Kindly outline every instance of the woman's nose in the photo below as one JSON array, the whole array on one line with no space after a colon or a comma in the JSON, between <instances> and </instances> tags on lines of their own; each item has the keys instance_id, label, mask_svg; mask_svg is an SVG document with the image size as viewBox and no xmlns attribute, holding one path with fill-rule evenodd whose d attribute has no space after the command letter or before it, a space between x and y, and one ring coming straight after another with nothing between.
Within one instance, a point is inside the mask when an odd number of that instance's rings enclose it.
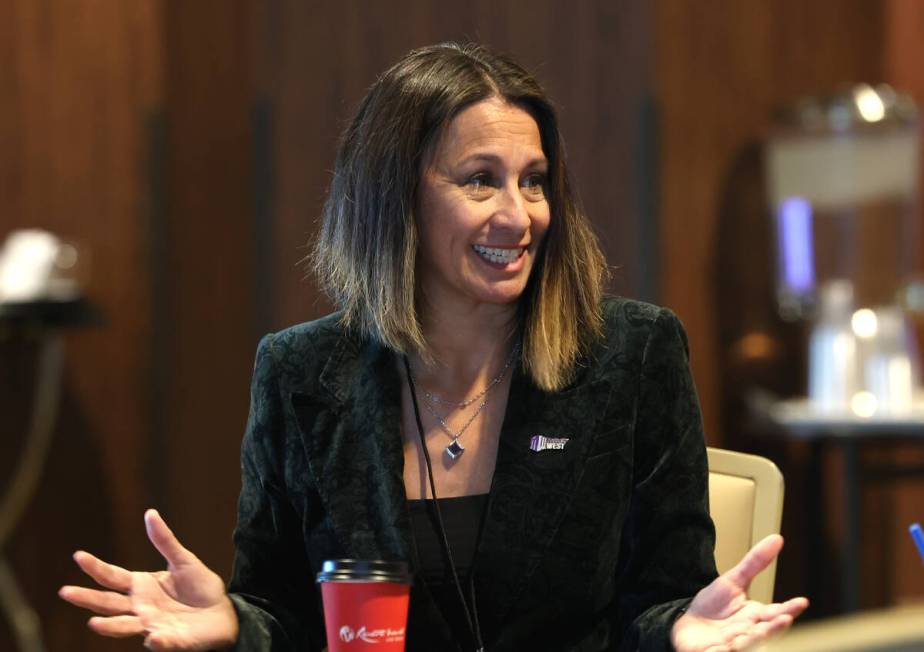
<instances>
[{"instance_id":1,"label":"woman's nose","mask_svg":"<svg viewBox=\"0 0 924 652\"><path fill-rule=\"evenodd\" d=\"M528 209L528 203L523 196L518 184L513 187L505 187L499 195L499 203L495 216L495 221L501 226L515 230L523 231L528 230L531 222Z\"/></svg>"}]
</instances>

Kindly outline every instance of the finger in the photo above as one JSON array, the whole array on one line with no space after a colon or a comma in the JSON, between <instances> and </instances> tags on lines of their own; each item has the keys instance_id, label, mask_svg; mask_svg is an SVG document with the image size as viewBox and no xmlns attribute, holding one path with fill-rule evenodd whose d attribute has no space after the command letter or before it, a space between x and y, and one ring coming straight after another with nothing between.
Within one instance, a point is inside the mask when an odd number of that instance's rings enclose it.
<instances>
[{"instance_id":1,"label":"finger","mask_svg":"<svg viewBox=\"0 0 924 652\"><path fill-rule=\"evenodd\" d=\"M125 569L105 562L91 554L84 551L76 551L73 556L74 560L83 571L101 585L117 591L128 592L131 587L131 573Z\"/></svg>"},{"instance_id":2,"label":"finger","mask_svg":"<svg viewBox=\"0 0 924 652\"><path fill-rule=\"evenodd\" d=\"M109 616L127 614L132 612L131 600L123 594L74 586L63 586L58 593L61 598L79 607L89 609L98 614Z\"/></svg>"},{"instance_id":3,"label":"finger","mask_svg":"<svg viewBox=\"0 0 924 652\"><path fill-rule=\"evenodd\" d=\"M160 632L153 632L148 634L144 641L144 645L147 649L156 651L167 650L172 650L177 648L174 638L168 634Z\"/></svg>"},{"instance_id":4,"label":"finger","mask_svg":"<svg viewBox=\"0 0 924 652\"><path fill-rule=\"evenodd\" d=\"M165 559L172 565L182 565L196 559L196 557L182 545L156 510L150 509L144 513L144 518L147 534L150 541Z\"/></svg>"},{"instance_id":5,"label":"finger","mask_svg":"<svg viewBox=\"0 0 924 652\"><path fill-rule=\"evenodd\" d=\"M737 637L747 632L754 624L745 620L734 622L723 626L721 634L723 642L729 644Z\"/></svg>"},{"instance_id":6,"label":"finger","mask_svg":"<svg viewBox=\"0 0 924 652\"><path fill-rule=\"evenodd\" d=\"M788 628L792 622L792 618L787 614L783 614L772 620L758 623L754 625L746 635L736 638L733 649L738 650L746 649L754 643L769 637Z\"/></svg>"},{"instance_id":7,"label":"finger","mask_svg":"<svg viewBox=\"0 0 924 652\"><path fill-rule=\"evenodd\" d=\"M771 563L778 555L783 545L783 539L780 535L774 534L766 537L756 544L742 559L737 565L725 573L725 577L742 589L746 589L754 577Z\"/></svg>"},{"instance_id":8,"label":"finger","mask_svg":"<svg viewBox=\"0 0 924 652\"><path fill-rule=\"evenodd\" d=\"M798 597L789 600L784 603L783 602L784 612L794 618L798 616L808 608L809 604L809 600L804 597Z\"/></svg>"},{"instance_id":9,"label":"finger","mask_svg":"<svg viewBox=\"0 0 924 652\"><path fill-rule=\"evenodd\" d=\"M155 633L151 633L146 636L143 642L144 647L150 650L154 650L155 651L168 649L168 645L161 636Z\"/></svg>"},{"instance_id":10,"label":"finger","mask_svg":"<svg viewBox=\"0 0 924 652\"><path fill-rule=\"evenodd\" d=\"M757 623L750 629L751 641L755 641L764 638L774 631L777 628L784 626L784 623L782 619L778 620L775 619L771 621L765 621ZM790 618L788 622L792 622Z\"/></svg>"},{"instance_id":11,"label":"finger","mask_svg":"<svg viewBox=\"0 0 924 652\"><path fill-rule=\"evenodd\" d=\"M759 622L749 627L747 631L742 633L734 639L734 649L745 649L754 642L763 639L773 631L771 622Z\"/></svg>"},{"instance_id":12,"label":"finger","mask_svg":"<svg viewBox=\"0 0 924 652\"><path fill-rule=\"evenodd\" d=\"M782 631L790 627L794 619L788 614L781 614L772 620L765 623L764 636L768 636Z\"/></svg>"},{"instance_id":13,"label":"finger","mask_svg":"<svg viewBox=\"0 0 924 652\"><path fill-rule=\"evenodd\" d=\"M112 637L126 637L140 635L145 631L138 616L121 615L123 616L101 617L93 617L88 622L88 626L95 632L102 635Z\"/></svg>"},{"instance_id":14,"label":"finger","mask_svg":"<svg viewBox=\"0 0 924 652\"><path fill-rule=\"evenodd\" d=\"M738 651L745 650L749 644L752 639L749 635L742 634L737 636L729 642L729 649L733 651Z\"/></svg>"},{"instance_id":15,"label":"finger","mask_svg":"<svg viewBox=\"0 0 924 652\"><path fill-rule=\"evenodd\" d=\"M761 620L771 620L780 615L786 614L793 618L797 617L800 614L807 608L809 603L807 599L803 597L797 597L782 603L777 603L765 605L760 613Z\"/></svg>"}]
</instances>

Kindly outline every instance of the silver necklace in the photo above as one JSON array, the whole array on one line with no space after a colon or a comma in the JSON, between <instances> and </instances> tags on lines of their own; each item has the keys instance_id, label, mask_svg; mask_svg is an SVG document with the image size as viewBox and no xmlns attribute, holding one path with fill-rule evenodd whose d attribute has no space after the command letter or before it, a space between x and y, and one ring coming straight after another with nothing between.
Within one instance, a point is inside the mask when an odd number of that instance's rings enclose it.
<instances>
[{"instance_id":1,"label":"silver necklace","mask_svg":"<svg viewBox=\"0 0 924 652\"><path fill-rule=\"evenodd\" d=\"M461 428L457 432L453 432L449 425L446 422L436 411L433 405L428 401L424 399L424 406L437 420L442 430L453 439L452 441L444 450L451 460L454 460L461 456L465 449L460 440L461 436L468 428L477 416L483 411L487 404L487 396L472 414Z\"/></svg>"},{"instance_id":2,"label":"silver necklace","mask_svg":"<svg viewBox=\"0 0 924 652\"><path fill-rule=\"evenodd\" d=\"M519 350L519 343L513 349L500 373L477 395L460 403L456 404L444 400L424 390L424 406L436 419L442 430L453 440L444 450L450 460L456 460L463 454L465 449L460 440L462 435L485 408L488 401L487 394L502 380ZM448 404L462 410L483 397L482 401L458 431L453 431L444 418L436 411L435 403Z\"/></svg>"},{"instance_id":3,"label":"silver necklace","mask_svg":"<svg viewBox=\"0 0 924 652\"><path fill-rule=\"evenodd\" d=\"M515 358L519 350L519 342L513 348L507 359L503 368L493 380L482 390L474 396L457 403L443 398L426 390L423 391L425 398L434 405L452 406L458 409L463 409L474 403L483 397L501 381Z\"/></svg>"}]
</instances>

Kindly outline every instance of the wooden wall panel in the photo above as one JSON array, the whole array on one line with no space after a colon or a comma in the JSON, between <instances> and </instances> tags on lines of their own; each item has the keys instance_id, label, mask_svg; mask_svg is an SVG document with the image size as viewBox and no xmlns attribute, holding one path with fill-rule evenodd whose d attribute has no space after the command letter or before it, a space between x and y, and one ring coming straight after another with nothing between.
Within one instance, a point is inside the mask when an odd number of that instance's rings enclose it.
<instances>
[{"instance_id":1,"label":"wooden wall panel","mask_svg":"<svg viewBox=\"0 0 924 652\"><path fill-rule=\"evenodd\" d=\"M79 576L69 554L82 546L116 559L139 559L146 549L139 513L147 501L145 485L145 396L148 359L144 344L149 337L148 271L143 239L144 191L144 116L159 96L159 18L155 1L125 3L114 0L74 3L41 3L19 0L0 3L0 182L0 237L18 227L45 227L76 242L90 255L87 293L106 315L106 326L68 335L62 405L54 442L40 489L7 551L29 600L41 615L49 650L118 649L117 643L96 640L84 627L85 616L57 600L56 587ZM0 445L6 453L21 434L24 422L4 420ZM0 619L0 649L14 650L7 623ZM8 382L26 381L33 359L21 360L25 372ZM22 400L32 400L29 388L19 388Z\"/></svg>"},{"instance_id":2,"label":"wooden wall panel","mask_svg":"<svg viewBox=\"0 0 924 652\"><path fill-rule=\"evenodd\" d=\"M256 344L254 305L258 289L254 284L251 108L253 101L250 1L166 3L164 12L166 181L167 206L162 224L163 256L154 270L163 287L154 326L160 330L159 350L153 352L160 364L157 438L164 468L156 497L162 512L183 542L221 575L230 575L232 551L230 539L235 517L240 474L239 449L248 410L249 382Z\"/></svg>"}]
</instances>

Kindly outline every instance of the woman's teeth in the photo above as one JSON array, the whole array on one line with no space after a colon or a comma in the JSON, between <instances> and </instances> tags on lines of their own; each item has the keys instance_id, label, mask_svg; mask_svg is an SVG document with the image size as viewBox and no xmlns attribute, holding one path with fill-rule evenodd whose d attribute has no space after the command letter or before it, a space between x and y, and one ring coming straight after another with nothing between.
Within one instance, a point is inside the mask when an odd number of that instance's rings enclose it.
<instances>
[{"instance_id":1,"label":"woman's teeth","mask_svg":"<svg viewBox=\"0 0 924 652\"><path fill-rule=\"evenodd\" d=\"M473 245L474 251L487 260L496 264L508 264L517 260L521 253L522 248L495 248L478 245Z\"/></svg>"}]
</instances>

